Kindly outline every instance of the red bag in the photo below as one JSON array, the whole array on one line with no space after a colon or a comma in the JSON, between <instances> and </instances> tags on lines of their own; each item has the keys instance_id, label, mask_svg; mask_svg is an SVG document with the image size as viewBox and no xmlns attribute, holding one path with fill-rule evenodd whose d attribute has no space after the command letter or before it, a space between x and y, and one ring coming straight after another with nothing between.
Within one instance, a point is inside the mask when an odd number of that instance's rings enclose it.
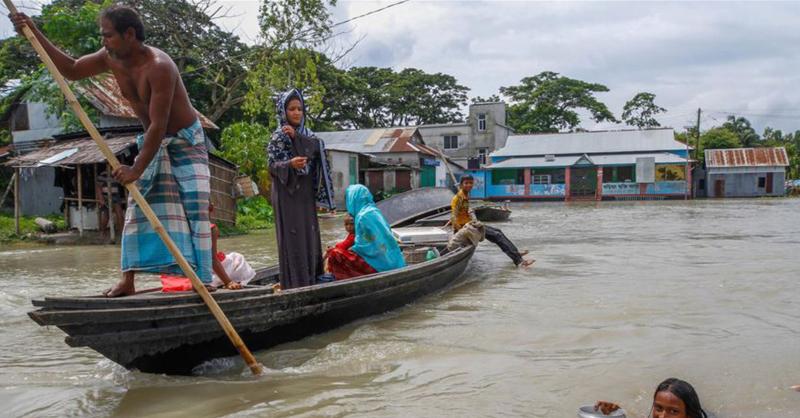
<instances>
[{"instance_id":1,"label":"red bag","mask_svg":"<svg viewBox=\"0 0 800 418\"><path fill-rule=\"evenodd\" d=\"M190 279L182 276L177 276L162 274L160 277L162 285L162 292L166 293L169 292L174 292L189 291L193 289Z\"/></svg>"}]
</instances>

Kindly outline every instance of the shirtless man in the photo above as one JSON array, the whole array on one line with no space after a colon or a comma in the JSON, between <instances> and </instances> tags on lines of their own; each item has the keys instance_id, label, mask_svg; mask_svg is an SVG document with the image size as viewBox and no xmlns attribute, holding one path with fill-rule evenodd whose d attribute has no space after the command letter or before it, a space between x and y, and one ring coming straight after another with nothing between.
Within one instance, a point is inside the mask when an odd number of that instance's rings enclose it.
<instances>
[{"instance_id":1,"label":"shirtless man","mask_svg":"<svg viewBox=\"0 0 800 418\"><path fill-rule=\"evenodd\" d=\"M143 141L139 143L139 152L133 166L122 165L112 173L117 182L124 184L138 181L159 151L165 138L178 136L180 131L197 126L202 139L202 130L199 126L198 113L192 106L176 65L168 55L159 49L144 44L145 37L143 24L136 10L126 6L112 6L102 11L99 22L102 48L96 52L75 59L54 46L25 14L20 13L8 15L19 33L26 24L30 28L62 74L69 80L79 80L109 71L113 74L124 96L129 102L142 124L145 131ZM129 245L127 250L123 236L123 279L105 294L110 297L134 294L134 271L155 271L152 260L140 260L136 254L132 254L134 260L126 265L125 255L134 252L159 252L159 248L142 248L141 240L137 245ZM187 221L192 229L197 221L208 223L207 205L194 208L186 208ZM208 240L207 248L210 253L210 225L198 231L192 230L192 239ZM129 207L124 228L143 230L141 224L130 227L129 223L137 223L136 209L132 214ZM201 171L197 177L206 184L195 184L201 194L208 190L208 179ZM200 141L205 156L201 158L199 149L192 151L191 157L197 159L206 158L205 169L207 174L207 152L204 141ZM197 265L198 252L188 248L189 262ZM182 141L179 146L186 148L194 146L194 141ZM201 280L211 282L210 267L207 279L198 271ZM161 214L157 213L162 221L168 223ZM200 195L197 201L208 201ZM165 224L166 229L172 234L171 228ZM193 215L199 216L199 220L193 219ZM180 184L182 193L185 187ZM162 267L170 263L161 263ZM194 169L202 171L202 167Z\"/></svg>"}]
</instances>

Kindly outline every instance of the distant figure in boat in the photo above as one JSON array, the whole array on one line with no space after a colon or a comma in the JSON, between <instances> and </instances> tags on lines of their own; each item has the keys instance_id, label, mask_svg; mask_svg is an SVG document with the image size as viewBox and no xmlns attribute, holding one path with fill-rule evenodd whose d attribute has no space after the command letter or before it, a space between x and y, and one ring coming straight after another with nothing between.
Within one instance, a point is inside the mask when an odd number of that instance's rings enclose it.
<instances>
[{"instance_id":1,"label":"distant figure in boat","mask_svg":"<svg viewBox=\"0 0 800 418\"><path fill-rule=\"evenodd\" d=\"M387 221L374 203L372 195L365 186L359 184L349 185L346 191L346 205L348 213L353 219L352 227L345 226L350 236L329 251L328 264L329 271L333 273L337 280L368 274L387 271L405 267L405 260L397 242L392 233ZM352 234L352 242L349 240Z\"/></svg>"},{"instance_id":2,"label":"distant figure in boat","mask_svg":"<svg viewBox=\"0 0 800 418\"><path fill-rule=\"evenodd\" d=\"M237 252L233 252L225 253L219 250L218 241L220 233L219 229L216 224L211 223L212 241L212 252L214 256L212 263L214 274L212 281L212 285L216 287L223 287L230 290L240 289L256 276L255 271L245 259L243 255ZM213 215L214 208L213 204L209 204L209 213Z\"/></svg>"},{"instance_id":3,"label":"distant figure in boat","mask_svg":"<svg viewBox=\"0 0 800 418\"><path fill-rule=\"evenodd\" d=\"M474 185L474 178L470 175L463 175L460 180L459 191L453 198L451 204L451 218L450 223L453 227L453 231L457 232L471 221L473 221L474 216L469 207L469 195ZM517 248L505 235L501 230L484 224L485 234L485 238L499 247L514 263L517 266L527 267L533 264L536 260L527 260L523 257L528 254L528 250L520 252Z\"/></svg>"},{"instance_id":4,"label":"distant figure in boat","mask_svg":"<svg viewBox=\"0 0 800 418\"><path fill-rule=\"evenodd\" d=\"M267 147L269 171L272 179L271 200L275 213L280 272L279 277L282 290L313 285L323 273L323 258L317 214L317 207L324 207L331 210L335 208L329 170L325 156L324 143L305 126L305 107L303 98L299 90L293 89L282 94L276 105L280 123Z\"/></svg>"},{"instance_id":5,"label":"distant figure in boat","mask_svg":"<svg viewBox=\"0 0 800 418\"><path fill-rule=\"evenodd\" d=\"M659 384L654 394L650 417L655 418L707 418L708 416L701 406L699 398L694 388L688 382L675 378L668 378ZM595 405L594 410L601 412L605 415L609 415L621 407L615 403L604 401L598 401Z\"/></svg>"},{"instance_id":6,"label":"distant figure in boat","mask_svg":"<svg viewBox=\"0 0 800 418\"><path fill-rule=\"evenodd\" d=\"M332 274L336 280L342 280L375 273L378 272L360 256L350 250L355 243L355 223L354 219L350 214L346 214L344 218L344 226L348 234L346 238L327 250L325 258L326 271Z\"/></svg>"},{"instance_id":7,"label":"distant figure in boat","mask_svg":"<svg viewBox=\"0 0 800 418\"><path fill-rule=\"evenodd\" d=\"M256 276L255 271L240 253L235 252L231 252L227 254L218 250L218 241L220 233L219 229L216 224L211 223L212 247L213 258L212 263L213 274L211 285L213 289L223 287L230 290L235 290L240 289ZM191 281L186 277L179 275L161 274L162 292L175 292L192 290ZM209 203L209 215L213 214L214 208L213 204Z\"/></svg>"}]
</instances>

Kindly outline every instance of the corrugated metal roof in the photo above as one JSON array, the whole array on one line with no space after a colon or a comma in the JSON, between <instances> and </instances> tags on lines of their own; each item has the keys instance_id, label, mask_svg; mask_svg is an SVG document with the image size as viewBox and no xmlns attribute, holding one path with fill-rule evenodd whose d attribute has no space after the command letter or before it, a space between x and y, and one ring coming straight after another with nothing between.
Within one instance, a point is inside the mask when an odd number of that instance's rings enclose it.
<instances>
[{"instance_id":1,"label":"corrugated metal roof","mask_svg":"<svg viewBox=\"0 0 800 418\"><path fill-rule=\"evenodd\" d=\"M513 135L509 136L504 147L490 154L491 157L537 156L550 154L557 155L571 155L625 152L651 152L685 150L686 145L675 140L673 131L670 127L662 129L610 131L522 135Z\"/></svg>"},{"instance_id":2,"label":"corrugated metal roof","mask_svg":"<svg viewBox=\"0 0 800 418\"><path fill-rule=\"evenodd\" d=\"M660 164L686 164L686 159L671 153L636 153L634 154L620 154L600 155L596 154L587 157L596 165L608 166L613 165L631 165L636 164L636 159L642 157L651 157L655 158L655 163ZM488 169L511 168L542 167L564 167L573 165L583 156L571 156L557 156L549 162L545 157L523 157L511 158L507 160L487 166Z\"/></svg>"},{"instance_id":3,"label":"corrugated metal roof","mask_svg":"<svg viewBox=\"0 0 800 418\"><path fill-rule=\"evenodd\" d=\"M636 164L636 159L644 157L654 157L656 164L685 164L687 159L671 153L647 153L625 154L601 155L591 155L590 157L596 165L629 165Z\"/></svg>"},{"instance_id":4,"label":"corrugated metal roof","mask_svg":"<svg viewBox=\"0 0 800 418\"><path fill-rule=\"evenodd\" d=\"M53 162L51 165L62 166L80 164L91 164L104 162L105 158L98 147L90 137L70 140L60 141L50 146L11 159L4 165L23 167L34 167L48 164L41 164L42 161L63 153L66 157ZM135 146L136 140L136 136L120 136L106 139L106 142L116 156L129 147Z\"/></svg>"},{"instance_id":5,"label":"corrugated metal roof","mask_svg":"<svg viewBox=\"0 0 800 418\"><path fill-rule=\"evenodd\" d=\"M111 76L101 76L99 77L86 80L86 82L77 84L76 90L103 114L116 117L138 119L138 117L127 100L123 96L116 80ZM209 129L219 129L219 127L201 113L197 112L203 127Z\"/></svg>"},{"instance_id":6,"label":"corrugated metal roof","mask_svg":"<svg viewBox=\"0 0 800 418\"><path fill-rule=\"evenodd\" d=\"M414 143L413 139L417 131L417 127L401 127L399 128L387 128L324 132L316 132L315 134L324 141L327 148L369 154L396 152L418 152L431 155L438 155L422 143Z\"/></svg>"},{"instance_id":7,"label":"corrugated metal roof","mask_svg":"<svg viewBox=\"0 0 800 418\"><path fill-rule=\"evenodd\" d=\"M710 168L725 167L782 166L789 166L789 160L785 148L781 147L769 148L766 147L762 148L747 148L725 149L708 149L704 151L706 166Z\"/></svg>"},{"instance_id":8,"label":"corrugated metal roof","mask_svg":"<svg viewBox=\"0 0 800 418\"><path fill-rule=\"evenodd\" d=\"M561 156L555 157L552 161L548 161L543 157L525 157L511 158L498 163L491 164L485 168L490 169L517 168L536 167L564 167L573 165L580 157L572 156Z\"/></svg>"}]
</instances>

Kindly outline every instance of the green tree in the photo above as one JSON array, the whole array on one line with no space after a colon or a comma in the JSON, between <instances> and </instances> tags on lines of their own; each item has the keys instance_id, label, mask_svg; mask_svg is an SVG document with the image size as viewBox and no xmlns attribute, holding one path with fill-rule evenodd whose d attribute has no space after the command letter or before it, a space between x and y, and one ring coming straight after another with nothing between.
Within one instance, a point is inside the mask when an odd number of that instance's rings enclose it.
<instances>
[{"instance_id":1,"label":"green tree","mask_svg":"<svg viewBox=\"0 0 800 418\"><path fill-rule=\"evenodd\" d=\"M456 79L452 76L441 73L429 74L421 70L413 68L407 68L396 74L394 82L389 87L390 96L387 108L389 116L389 126L401 126L455 122L464 120L460 111L460 107L466 105L468 88L458 84Z\"/></svg>"},{"instance_id":2,"label":"green tree","mask_svg":"<svg viewBox=\"0 0 800 418\"><path fill-rule=\"evenodd\" d=\"M725 127L716 127L704 132L701 136L701 144L704 149L717 149L738 148L742 146L742 145L736 133Z\"/></svg>"},{"instance_id":3,"label":"green tree","mask_svg":"<svg viewBox=\"0 0 800 418\"><path fill-rule=\"evenodd\" d=\"M735 134L738 138L742 147L752 147L757 146L760 139L758 135L752 127L749 121L743 117L737 117L734 115L729 115L726 122L722 126Z\"/></svg>"},{"instance_id":4,"label":"green tree","mask_svg":"<svg viewBox=\"0 0 800 418\"><path fill-rule=\"evenodd\" d=\"M238 165L241 172L251 177L258 185L260 194L269 199L270 183L270 177L268 171L266 152L266 147L271 138L271 130L267 127L258 123L239 122L228 125L222 132L220 155Z\"/></svg>"},{"instance_id":5,"label":"green tree","mask_svg":"<svg viewBox=\"0 0 800 418\"><path fill-rule=\"evenodd\" d=\"M185 86L196 108L214 121L220 122L229 113L227 120L240 116L239 108L246 92L244 82L247 72L247 60L251 58L250 48L233 35L219 28L214 21L221 9L213 7L213 0L123 0L121 3L130 5L139 11L146 26L146 43L163 50L173 58L182 74ZM55 45L76 56L96 51L101 47L97 18L101 10L114 2L111 0L57 0L42 8L42 15L33 17L36 23ZM31 83L44 83L50 87L37 86L33 89L31 99L45 100L55 115L66 117L63 123L67 128L79 126L64 105L60 93L47 75L40 79L42 67L27 40L19 35L0 42L0 80L3 84L12 79L23 79L22 86Z\"/></svg>"},{"instance_id":6,"label":"green tree","mask_svg":"<svg viewBox=\"0 0 800 418\"><path fill-rule=\"evenodd\" d=\"M241 118L240 107L247 91L245 77L254 57L253 49L245 44L235 35L222 29L214 21L225 15L225 10L215 5L214 0L122 0L126 4L138 9L146 26L147 43L165 51L174 60L180 71L188 93L195 107L213 121L222 124Z\"/></svg>"},{"instance_id":7,"label":"green tree","mask_svg":"<svg viewBox=\"0 0 800 418\"><path fill-rule=\"evenodd\" d=\"M98 2L89 1L81 2L68 0L55 2L43 7L37 23L50 40L71 55L78 56L93 52L101 47L99 32L97 21L100 11L113 3L109 0ZM21 82L18 88L27 89L24 99L42 102L46 104L49 112L57 117L65 131L75 131L85 129L70 108L59 88L48 71L37 60L37 69L20 76ZM79 101L92 121L97 123L100 115L88 102L79 95ZM78 86L86 83L85 80L71 83ZM17 36L27 44L27 39Z\"/></svg>"},{"instance_id":8,"label":"green tree","mask_svg":"<svg viewBox=\"0 0 800 418\"><path fill-rule=\"evenodd\" d=\"M389 104L392 100L393 95L397 93L397 89L392 89L392 85L396 82L396 73L390 68L366 67L352 67L346 73L353 78L355 90L351 97L353 109L353 116L352 123L355 128L370 128L391 126L388 109Z\"/></svg>"},{"instance_id":9,"label":"green tree","mask_svg":"<svg viewBox=\"0 0 800 418\"><path fill-rule=\"evenodd\" d=\"M556 132L566 129L575 129L580 123L580 118L576 110L583 109L591 113L592 119L598 122L604 121L618 122L607 106L595 98L595 93L608 92L608 88L602 84L590 83L562 76L554 72L546 71L537 75L523 78L520 85L505 87L500 87L500 93L509 99L512 103L508 110L508 123L517 132L525 133L540 132Z\"/></svg>"},{"instance_id":10,"label":"green tree","mask_svg":"<svg viewBox=\"0 0 800 418\"><path fill-rule=\"evenodd\" d=\"M622 120L628 125L637 127L639 129L647 129L661 126L654 116L659 113L666 112L666 109L659 106L654 103L655 95L648 92L639 92L623 106Z\"/></svg>"},{"instance_id":11,"label":"green tree","mask_svg":"<svg viewBox=\"0 0 800 418\"><path fill-rule=\"evenodd\" d=\"M464 120L460 109L467 103L468 88L459 84L453 76L441 73L427 73L419 69L409 68L396 72L390 68L364 67L353 67L346 72L346 77L340 76L339 80L347 80L348 90L341 92L341 96L331 95L329 99L340 104L340 115L346 120L342 125L358 128L368 128L456 122Z\"/></svg>"},{"instance_id":12,"label":"green tree","mask_svg":"<svg viewBox=\"0 0 800 418\"><path fill-rule=\"evenodd\" d=\"M763 139L759 142L759 146L776 147L784 147L787 153L789 160L789 167L787 167L786 178L791 179L800 178L800 129L792 133L788 133L784 134L781 130L776 130L770 127L766 127L761 137Z\"/></svg>"},{"instance_id":13,"label":"green tree","mask_svg":"<svg viewBox=\"0 0 800 418\"><path fill-rule=\"evenodd\" d=\"M493 94L487 98L484 98L480 96L477 96L470 99L471 104L482 103L491 103L500 102L503 100L497 94Z\"/></svg>"},{"instance_id":14,"label":"green tree","mask_svg":"<svg viewBox=\"0 0 800 418\"><path fill-rule=\"evenodd\" d=\"M299 89L303 91L309 114L319 114L323 109L323 98L327 91L320 81L317 68L322 62L321 55L313 50L323 45L332 35L330 15L326 5L335 5L335 0L294 0L276 1L264 0L260 7L259 22L261 35L264 40L263 44L258 47L254 63L246 79L247 89L243 106L247 114L260 120L267 120L271 127L275 120L275 100L278 94L290 87ZM315 121L309 120L312 127Z\"/></svg>"}]
</instances>

